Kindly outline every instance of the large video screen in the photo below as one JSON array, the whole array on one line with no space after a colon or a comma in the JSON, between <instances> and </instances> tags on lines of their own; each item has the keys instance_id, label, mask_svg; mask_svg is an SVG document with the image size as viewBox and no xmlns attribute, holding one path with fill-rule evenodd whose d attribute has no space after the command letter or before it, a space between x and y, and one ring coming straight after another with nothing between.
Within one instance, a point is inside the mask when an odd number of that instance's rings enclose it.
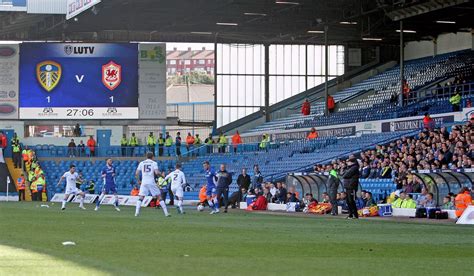
<instances>
[{"instance_id":1,"label":"large video screen","mask_svg":"<svg viewBox=\"0 0 474 276\"><path fill-rule=\"evenodd\" d=\"M23 43L20 47L20 82L19 99L20 119L138 119L138 108L138 44L56 43Z\"/></svg>"}]
</instances>

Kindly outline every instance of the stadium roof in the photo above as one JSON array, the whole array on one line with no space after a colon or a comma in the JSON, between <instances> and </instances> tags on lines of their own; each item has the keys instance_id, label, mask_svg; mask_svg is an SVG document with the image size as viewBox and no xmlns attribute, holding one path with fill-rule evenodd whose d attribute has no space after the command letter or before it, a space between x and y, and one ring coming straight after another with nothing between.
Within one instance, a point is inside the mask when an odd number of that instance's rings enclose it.
<instances>
[{"instance_id":1,"label":"stadium roof","mask_svg":"<svg viewBox=\"0 0 474 276\"><path fill-rule=\"evenodd\" d=\"M293 0L289 1L277 0L112 0L104 0L93 9L85 12L67 22L64 15L31 14L16 12L0 12L0 40L118 41L230 42L235 43L324 43L324 27L328 25L328 38L330 43L363 42L362 38L371 39L384 39L375 43L397 44L399 35L396 30L400 28L398 20L403 19L406 30L416 31L406 34L406 40L418 40L429 39L441 33L464 31L470 32L474 24L474 2L467 0Z\"/></svg>"}]
</instances>

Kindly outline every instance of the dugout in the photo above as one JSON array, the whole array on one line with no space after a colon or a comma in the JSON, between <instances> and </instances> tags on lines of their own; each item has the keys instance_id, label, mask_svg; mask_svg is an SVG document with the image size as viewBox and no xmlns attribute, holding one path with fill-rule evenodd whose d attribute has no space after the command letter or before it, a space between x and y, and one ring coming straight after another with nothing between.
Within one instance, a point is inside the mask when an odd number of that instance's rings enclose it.
<instances>
[{"instance_id":1,"label":"dugout","mask_svg":"<svg viewBox=\"0 0 474 276\"><path fill-rule=\"evenodd\" d=\"M428 191L434 194L434 198L439 205L445 196L449 193L457 194L462 187L467 187L472 188L474 181L474 170L470 169L462 170L453 171L447 170L425 171L414 172L413 174L427 187Z\"/></svg>"},{"instance_id":2,"label":"dugout","mask_svg":"<svg viewBox=\"0 0 474 276\"><path fill-rule=\"evenodd\" d=\"M451 170L425 171L413 172L415 180L426 186L429 192L433 193L435 200L439 205L444 197L450 193L457 194L462 187L467 187L472 188L474 181L474 170L469 169L464 170L450 171ZM287 187L294 186L301 196L307 193L311 193L318 201L322 200L322 194L328 190L326 185L328 176L324 174L310 173L292 173L287 175L286 180ZM359 192L363 189L370 191L375 195L379 193L386 196L395 190L396 186L393 181L387 181L383 179L360 179ZM339 193L344 190L341 184L338 189ZM370 187L376 183L376 190Z\"/></svg>"},{"instance_id":3,"label":"dugout","mask_svg":"<svg viewBox=\"0 0 474 276\"><path fill-rule=\"evenodd\" d=\"M302 197L307 193L312 193L314 198L321 202L322 198L322 194L328 191L328 188L326 184L328 176L323 174L309 173L293 173L287 175L286 182L287 187L294 186L301 196ZM343 185L339 185L338 192L343 191L342 186Z\"/></svg>"}]
</instances>

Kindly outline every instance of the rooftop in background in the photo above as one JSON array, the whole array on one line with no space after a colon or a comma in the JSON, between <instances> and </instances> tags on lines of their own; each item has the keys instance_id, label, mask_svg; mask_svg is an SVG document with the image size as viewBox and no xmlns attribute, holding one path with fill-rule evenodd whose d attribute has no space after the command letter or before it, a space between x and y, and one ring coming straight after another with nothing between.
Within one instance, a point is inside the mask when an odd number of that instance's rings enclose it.
<instances>
[{"instance_id":1,"label":"rooftop in background","mask_svg":"<svg viewBox=\"0 0 474 276\"><path fill-rule=\"evenodd\" d=\"M167 50L167 60L168 60L177 59L175 60L186 59L196 60L201 59L214 59L214 50L208 50L204 47L200 50L192 50L190 47L186 50L177 50L179 49L175 48L172 50Z\"/></svg>"},{"instance_id":2,"label":"rooftop in background","mask_svg":"<svg viewBox=\"0 0 474 276\"><path fill-rule=\"evenodd\" d=\"M397 44L399 35L396 31L399 27L399 20L404 19L405 30L413 30L417 33L407 33L405 40L410 41L429 39L443 33L464 31L468 33L473 26L474 2L467 0L402 0L297 0L290 3L272 0L235 0L231 1L215 0L177 0L173 1L161 0L116 0L103 1L91 10L84 12L74 19L66 21L64 15L28 14L24 12L0 12L0 40L11 40L132 41L214 42L225 43L301 43L322 44L324 40L324 27L328 26L328 41L332 44L351 42L374 44Z\"/></svg>"}]
</instances>

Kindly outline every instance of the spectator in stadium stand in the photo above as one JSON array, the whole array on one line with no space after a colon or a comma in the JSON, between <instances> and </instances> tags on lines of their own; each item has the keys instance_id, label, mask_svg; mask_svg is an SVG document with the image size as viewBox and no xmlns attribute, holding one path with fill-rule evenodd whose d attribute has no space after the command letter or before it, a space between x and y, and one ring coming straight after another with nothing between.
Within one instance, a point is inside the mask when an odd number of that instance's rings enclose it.
<instances>
[{"instance_id":1,"label":"spectator in stadium stand","mask_svg":"<svg viewBox=\"0 0 474 276\"><path fill-rule=\"evenodd\" d=\"M471 99L467 99L466 102L466 108L471 108L472 107L472 103Z\"/></svg>"},{"instance_id":2,"label":"spectator in stadium stand","mask_svg":"<svg viewBox=\"0 0 474 276\"><path fill-rule=\"evenodd\" d=\"M194 148L198 150L196 150L194 155L199 156L200 149L199 151L199 149L202 144L202 140L200 139L199 134L197 134L195 135Z\"/></svg>"},{"instance_id":3,"label":"spectator in stadium stand","mask_svg":"<svg viewBox=\"0 0 474 276\"><path fill-rule=\"evenodd\" d=\"M303 201L305 205L306 206L307 206L312 203L316 203L317 205L318 201L312 196L314 195L310 193L306 193L305 196L304 200Z\"/></svg>"},{"instance_id":4,"label":"spectator in stadium stand","mask_svg":"<svg viewBox=\"0 0 474 276\"><path fill-rule=\"evenodd\" d=\"M369 177L371 170L370 166L368 162L364 161L363 163L363 167L361 168L360 175L361 175L360 178L364 179L369 178Z\"/></svg>"},{"instance_id":5,"label":"spectator in stadium stand","mask_svg":"<svg viewBox=\"0 0 474 276\"><path fill-rule=\"evenodd\" d=\"M277 203L283 204L286 203L287 190L286 189L283 184L284 183L278 182L277 183L277 192L274 199L274 202Z\"/></svg>"},{"instance_id":6,"label":"spectator in stadium stand","mask_svg":"<svg viewBox=\"0 0 474 276\"><path fill-rule=\"evenodd\" d=\"M242 144L242 139L238 131L238 129L235 134L232 137L232 141L233 149L234 153L237 153L239 145Z\"/></svg>"},{"instance_id":7,"label":"spectator in stadium stand","mask_svg":"<svg viewBox=\"0 0 474 276\"><path fill-rule=\"evenodd\" d=\"M72 158L75 157L76 153L75 155L76 149L76 145L74 139L71 139L71 140L68 145L68 156Z\"/></svg>"},{"instance_id":8,"label":"spectator in stadium stand","mask_svg":"<svg viewBox=\"0 0 474 276\"><path fill-rule=\"evenodd\" d=\"M270 136L267 134L263 134L262 137L262 139L259 145L259 149L263 151L263 150L267 152L268 152L268 148L270 141Z\"/></svg>"},{"instance_id":9,"label":"spectator in stadium stand","mask_svg":"<svg viewBox=\"0 0 474 276\"><path fill-rule=\"evenodd\" d=\"M408 101L410 97L410 94L411 90L408 83L406 79L404 79L403 82L403 101L404 105L407 105Z\"/></svg>"},{"instance_id":10,"label":"spectator in stadium stand","mask_svg":"<svg viewBox=\"0 0 474 276\"><path fill-rule=\"evenodd\" d=\"M192 134L188 132L188 134L186 138L186 148L189 156L189 152L193 150L193 148L195 140L193 135L190 135Z\"/></svg>"},{"instance_id":11,"label":"spectator in stadium stand","mask_svg":"<svg viewBox=\"0 0 474 276\"><path fill-rule=\"evenodd\" d=\"M134 185L133 188L130 193L131 196L138 196L139 194L139 190L138 186Z\"/></svg>"},{"instance_id":12,"label":"spectator in stadium stand","mask_svg":"<svg viewBox=\"0 0 474 276\"><path fill-rule=\"evenodd\" d=\"M380 176L380 178L384 179L388 179L392 178L392 170L390 166L390 161L387 159L388 160L384 161Z\"/></svg>"},{"instance_id":13,"label":"spectator in stadium stand","mask_svg":"<svg viewBox=\"0 0 474 276\"><path fill-rule=\"evenodd\" d=\"M472 201L471 192L468 187L463 187L456 196L455 199L455 213L458 218L459 218L469 205L472 205Z\"/></svg>"},{"instance_id":14,"label":"spectator in stadium stand","mask_svg":"<svg viewBox=\"0 0 474 276\"><path fill-rule=\"evenodd\" d=\"M403 202L405 199L407 195L405 192L400 192L399 196L392 202L391 203L392 207L395 208L403 208L401 207L403 203Z\"/></svg>"},{"instance_id":15,"label":"spectator in stadium stand","mask_svg":"<svg viewBox=\"0 0 474 276\"><path fill-rule=\"evenodd\" d=\"M260 190L263 182L263 180L264 180L259 168L259 167L256 163L254 166L254 173L252 177L252 189L259 188Z\"/></svg>"},{"instance_id":16,"label":"spectator in stadium stand","mask_svg":"<svg viewBox=\"0 0 474 276\"><path fill-rule=\"evenodd\" d=\"M413 198L411 194L408 194L402 204L401 208L415 209L416 207L416 202Z\"/></svg>"},{"instance_id":17,"label":"spectator in stadium stand","mask_svg":"<svg viewBox=\"0 0 474 276\"><path fill-rule=\"evenodd\" d=\"M432 207L432 208L437 206L436 201L432 198L434 197L433 193L428 193L426 196L426 200L423 205L423 207L427 208L428 207Z\"/></svg>"},{"instance_id":18,"label":"spectator in stadium stand","mask_svg":"<svg viewBox=\"0 0 474 276\"><path fill-rule=\"evenodd\" d=\"M213 139L212 134L208 134L210 135L205 139L206 149L208 154L212 154L213 152L214 143L215 143Z\"/></svg>"},{"instance_id":19,"label":"spectator in stadium stand","mask_svg":"<svg viewBox=\"0 0 474 276\"><path fill-rule=\"evenodd\" d=\"M147 137L147 141L148 151L154 153L155 153L156 138L155 137L153 133L154 132L150 132L148 136ZM160 154L159 156L161 156Z\"/></svg>"},{"instance_id":20,"label":"spectator in stadium stand","mask_svg":"<svg viewBox=\"0 0 474 276\"><path fill-rule=\"evenodd\" d=\"M132 133L132 134L129 141L130 152L130 156L134 156L135 146L136 148L139 144L138 139L135 135L135 133Z\"/></svg>"},{"instance_id":21,"label":"spectator in stadium stand","mask_svg":"<svg viewBox=\"0 0 474 276\"><path fill-rule=\"evenodd\" d=\"M307 139L310 140L312 140L318 138L318 133L314 127L312 127L308 135L307 134Z\"/></svg>"},{"instance_id":22,"label":"spectator in stadium stand","mask_svg":"<svg viewBox=\"0 0 474 276\"><path fill-rule=\"evenodd\" d=\"M321 196L322 197L322 201L320 202L325 203L330 203L330 201L329 194L327 192L323 192Z\"/></svg>"},{"instance_id":23,"label":"spectator in stadium stand","mask_svg":"<svg viewBox=\"0 0 474 276\"><path fill-rule=\"evenodd\" d=\"M377 205L375 201L372 196L372 193L370 192L366 192L365 197L365 206L363 207L370 207L375 206Z\"/></svg>"},{"instance_id":24,"label":"spectator in stadium stand","mask_svg":"<svg viewBox=\"0 0 474 276\"><path fill-rule=\"evenodd\" d=\"M76 147L76 154L80 157L86 156L85 155L85 145L83 141L84 140L80 140L79 144Z\"/></svg>"},{"instance_id":25,"label":"spectator in stadium stand","mask_svg":"<svg viewBox=\"0 0 474 276\"><path fill-rule=\"evenodd\" d=\"M424 206L427 201L427 196L428 192L426 188L424 186L421 191L421 195L419 195L416 201L416 207L419 208L424 207Z\"/></svg>"},{"instance_id":26,"label":"spectator in stadium stand","mask_svg":"<svg viewBox=\"0 0 474 276\"><path fill-rule=\"evenodd\" d=\"M164 145L166 149L168 157L171 157L172 153L173 139L169 133L170 132L166 132L165 140L164 141ZM179 149L179 155L178 154L178 146L176 146L176 155L178 156L182 155ZM180 136L179 139L180 140L181 140ZM179 132L178 133L179 135Z\"/></svg>"},{"instance_id":27,"label":"spectator in stadium stand","mask_svg":"<svg viewBox=\"0 0 474 276\"><path fill-rule=\"evenodd\" d=\"M328 95L327 102L327 106L329 113L333 113L335 109L335 102L334 98L330 95Z\"/></svg>"},{"instance_id":28,"label":"spectator in stadium stand","mask_svg":"<svg viewBox=\"0 0 474 276\"><path fill-rule=\"evenodd\" d=\"M13 158L14 168L17 169L17 168L21 169L22 167L22 166L21 147L19 141L16 139L12 139L12 145L11 143Z\"/></svg>"},{"instance_id":29,"label":"spectator in stadium stand","mask_svg":"<svg viewBox=\"0 0 474 276\"><path fill-rule=\"evenodd\" d=\"M21 175L17 180L17 185L18 191L19 201L25 201L25 197L26 181L25 177L23 173L21 173Z\"/></svg>"},{"instance_id":30,"label":"spectator in stadium stand","mask_svg":"<svg viewBox=\"0 0 474 276\"><path fill-rule=\"evenodd\" d=\"M158 156L163 156L164 152L164 148L165 140L162 133L160 133L158 139L156 139L156 143L158 146ZM153 148L154 150L154 147Z\"/></svg>"},{"instance_id":31,"label":"spectator in stadium stand","mask_svg":"<svg viewBox=\"0 0 474 276\"><path fill-rule=\"evenodd\" d=\"M89 140L87 142L87 147L89 148L90 152L90 156L93 157L95 156L96 142L93 137L92 134L89 138Z\"/></svg>"},{"instance_id":32,"label":"spectator in stadium stand","mask_svg":"<svg viewBox=\"0 0 474 276\"><path fill-rule=\"evenodd\" d=\"M393 94L392 92L390 99L390 103L394 105L395 106L399 105L398 104L398 96L399 94L395 92Z\"/></svg>"},{"instance_id":33,"label":"spectator in stadium stand","mask_svg":"<svg viewBox=\"0 0 474 276\"><path fill-rule=\"evenodd\" d=\"M86 187L89 194L94 194L95 192L95 182L93 180L89 180L87 185Z\"/></svg>"},{"instance_id":34,"label":"spectator in stadium stand","mask_svg":"<svg viewBox=\"0 0 474 276\"><path fill-rule=\"evenodd\" d=\"M79 124L76 124L73 130L73 135L76 137L81 137L82 133L81 129Z\"/></svg>"},{"instance_id":35,"label":"spectator in stadium stand","mask_svg":"<svg viewBox=\"0 0 474 276\"><path fill-rule=\"evenodd\" d=\"M182 140L180 134L180 132L177 132L177 135L175 139L176 155L176 156L180 157L181 155L181 148Z\"/></svg>"},{"instance_id":36,"label":"spectator in stadium stand","mask_svg":"<svg viewBox=\"0 0 474 276\"><path fill-rule=\"evenodd\" d=\"M121 146L121 153L122 157L127 156L128 140L125 133L124 135L123 133L123 135L120 142Z\"/></svg>"},{"instance_id":37,"label":"spectator in stadium stand","mask_svg":"<svg viewBox=\"0 0 474 276\"><path fill-rule=\"evenodd\" d=\"M239 188L239 193L243 187L246 190L248 190L250 186L251 182L251 178L247 173L246 167L241 170L241 174L237 177L237 181L236 181Z\"/></svg>"},{"instance_id":38,"label":"spectator in stadium stand","mask_svg":"<svg viewBox=\"0 0 474 276\"><path fill-rule=\"evenodd\" d=\"M431 118L429 113L425 113L424 115L423 122L424 128L428 130L433 130L435 126L435 121Z\"/></svg>"},{"instance_id":39,"label":"spectator in stadium stand","mask_svg":"<svg viewBox=\"0 0 474 276\"><path fill-rule=\"evenodd\" d=\"M441 207L441 209L446 210L454 210L454 206L451 200L451 197L448 195L443 198L443 203Z\"/></svg>"},{"instance_id":40,"label":"spectator in stadium stand","mask_svg":"<svg viewBox=\"0 0 474 276\"><path fill-rule=\"evenodd\" d=\"M263 190L263 195L265 198L267 202L267 203L271 203L272 201L273 196L272 195L270 192L270 189L268 187L264 187Z\"/></svg>"},{"instance_id":41,"label":"spectator in stadium stand","mask_svg":"<svg viewBox=\"0 0 474 276\"><path fill-rule=\"evenodd\" d=\"M337 205L341 207L341 213L345 214L349 213L349 209L347 203L347 193L345 192L341 192L339 195L339 197Z\"/></svg>"},{"instance_id":42,"label":"spectator in stadium stand","mask_svg":"<svg viewBox=\"0 0 474 276\"><path fill-rule=\"evenodd\" d=\"M290 202L299 202L298 197L297 199L296 194L289 192L287 192L287 197L286 201L287 203Z\"/></svg>"},{"instance_id":43,"label":"spectator in stadium stand","mask_svg":"<svg viewBox=\"0 0 474 276\"><path fill-rule=\"evenodd\" d=\"M272 194L273 198L274 198L277 192L277 188L276 188L275 184L274 184L270 182L269 182L267 186L268 186L271 194Z\"/></svg>"},{"instance_id":44,"label":"spectator in stadium stand","mask_svg":"<svg viewBox=\"0 0 474 276\"><path fill-rule=\"evenodd\" d=\"M226 151L227 143L227 139L222 132L221 132L219 136L219 153L225 153Z\"/></svg>"},{"instance_id":45,"label":"spectator in stadium stand","mask_svg":"<svg viewBox=\"0 0 474 276\"><path fill-rule=\"evenodd\" d=\"M307 116L311 114L311 105L308 99L305 99L305 100L302 105L301 113L305 116Z\"/></svg>"},{"instance_id":46,"label":"spectator in stadium stand","mask_svg":"<svg viewBox=\"0 0 474 276\"><path fill-rule=\"evenodd\" d=\"M347 194L347 203L349 210L349 214L347 218L350 219L358 219L357 207L355 202L356 198L356 195L359 183L359 166L357 160L354 158L349 158L346 162L348 166L345 170L342 176L343 180L343 184Z\"/></svg>"},{"instance_id":47,"label":"spectator in stadium stand","mask_svg":"<svg viewBox=\"0 0 474 276\"><path fill-rule=\"evenodd\" d=\"M458 90L457 92L456 90L455 95L454 95L449 99L449 103L450 102L452 106L452 110L453 112L457 112L461 110L461 100L462 98Z\"/></svg>"}]
</instances>

